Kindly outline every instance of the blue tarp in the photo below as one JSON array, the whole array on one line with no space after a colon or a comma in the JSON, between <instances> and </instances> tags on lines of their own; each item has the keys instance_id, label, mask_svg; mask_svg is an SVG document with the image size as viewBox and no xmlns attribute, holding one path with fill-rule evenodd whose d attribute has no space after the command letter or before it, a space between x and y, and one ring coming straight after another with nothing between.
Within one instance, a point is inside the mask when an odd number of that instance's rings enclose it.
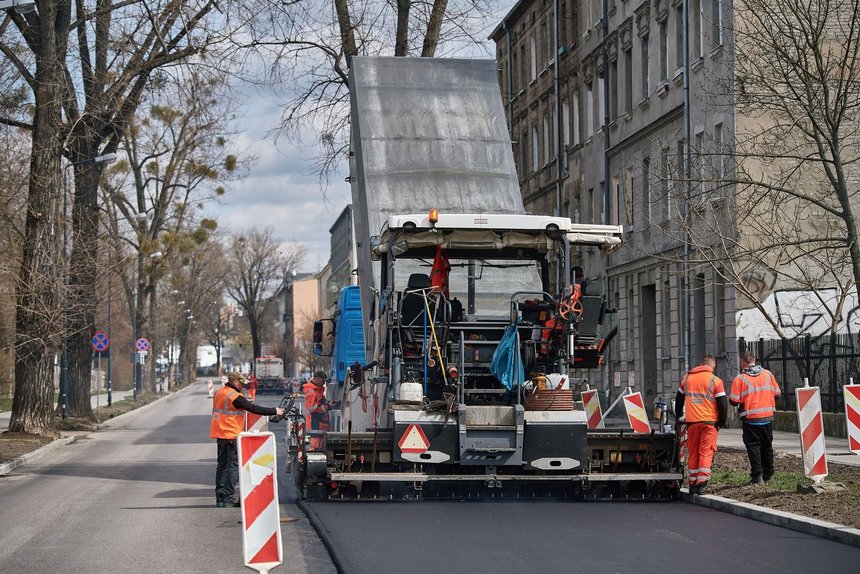
<instances>
[{"instance_id":1,"label":"blue tarp","mask_svg":"<svg viewBox=\"0 0 860 574\"><path fill-rule=\"evenodd\" d=\"M520 386L524 381L524 369L517 343L517 333L516 324L512 323L507 327L503 336L498 346L494 352L490 367L491 372L506 388L510 390L515 386Z\"/></svg>"}]
</instances>

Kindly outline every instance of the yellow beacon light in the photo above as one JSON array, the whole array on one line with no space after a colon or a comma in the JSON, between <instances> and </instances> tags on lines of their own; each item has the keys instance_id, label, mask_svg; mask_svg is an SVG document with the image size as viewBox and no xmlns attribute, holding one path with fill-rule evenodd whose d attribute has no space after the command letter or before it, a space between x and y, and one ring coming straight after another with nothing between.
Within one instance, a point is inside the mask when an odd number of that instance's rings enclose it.
<instances>
[{"instance_id":1,"label":"yellow beacon light","mask_svg":"<svg viewBox=\"0 0 860 574\"><path fill-rule=\"evenodd\" d=\"M435 226L439 219L439 213L438 209L434 208L432 208L429 212L429 220L430 224Z\"/></svg>"}]
</instances>

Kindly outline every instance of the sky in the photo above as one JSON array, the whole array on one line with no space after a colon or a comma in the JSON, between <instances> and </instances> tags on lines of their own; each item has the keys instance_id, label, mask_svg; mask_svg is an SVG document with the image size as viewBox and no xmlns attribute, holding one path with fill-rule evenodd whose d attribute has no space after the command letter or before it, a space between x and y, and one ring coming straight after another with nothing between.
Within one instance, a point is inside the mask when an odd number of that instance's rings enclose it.
<instances>
[{"instance_id":1,"label":"sky","mask_svg":"<svg viewBox=\"0 0 860 574\"><path fill-rule=\"evenodd\" d=\"M272 227L278 240L285 243L301 242L307 250L305 261L297 272L317 272L328 262L330 251L330 229L345 206L351 202L350 185L343 180L347 175L346 163L339 174L332 177L325 191L318 175L311 173L317 149L308 143L295 145L282 138L276 142L270 131L277 127L281 112L277 98L269 94L256 94L236 113L235 128L240 131L236 147L242 155L257 157L245 180L228 186L228 192L217 207L210 210L217 218L220 228L229 233L247 232L254 228Z\"/></svg>"}]
</instances>

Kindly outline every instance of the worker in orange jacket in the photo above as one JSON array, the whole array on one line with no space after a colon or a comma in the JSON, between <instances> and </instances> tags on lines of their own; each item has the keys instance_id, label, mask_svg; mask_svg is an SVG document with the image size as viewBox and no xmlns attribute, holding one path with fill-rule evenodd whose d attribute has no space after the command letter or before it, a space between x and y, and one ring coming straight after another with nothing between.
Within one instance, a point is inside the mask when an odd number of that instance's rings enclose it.
<instances>
[{"instance_id":1,"label":"worker in orange jacket","mask_svg":"<svg viewBox=\"0 0 860 574\"><path fill-rule=\"evenodd\" d=\"M732 404L738 406L738 412L742 422L743 440L746 447L751 469L750 473L751 479L749 484L759 484L770 480L774 474L774 456L772 444L772 423L775 411L775 398L781 394L777 381L771 372L755 364L756 359L753 353L746 351L740 354L740 373L733 381L729 399Z\"/></svg>"},{"instance_id":2,"label":"worker in orange jacket","mask_svg":"<svg viewBox=\"0 0 860 574\"><path fill-rule=\"evenodd\" d=\"M244 376L239 372L232 372L227 374L227 383L214 394L209 437L217 439L217 464L215 481L216 507L236 507L241 505L236 496L236 485L239 479L238 466L237 438L244 425L245 411L264 416L283 415L284 409L258 406L245 398L242 392L246 382Z\"/></svg>"},{"instance_id":3,"label":"worker in orange jacket","mask_svg":"<svg viewBox=\"0 0 860 574\"><path fill-rule=\"evenodd\" d=\"M712 355L705 355L700 366L695 367L686 374L681 383L675 400L675 414L679 421L684 417L687 427L687 442L688 454L689 488L690 494L702 494L710 479L713 456L717 449L718 430L725 425L728 408L724 383L714 372L716 361Z\"/></svg>"},{"instance_id":4,"label":"worker in orange jacket","mask_svg":"<svg viewBox=\"0 0 860 574\"><path fill-rule=\"evenodd\" d=\"M330 406L325 397L325 372L317 371L304 385L302 389L304 394L305 431L309 434L310 450L321 450L324 443L324 434L329 428L328 413Z\"/></svg>"},{"instance_id":5,"label":"worker in orange jacket","mask_svg":"<svg viewBox=\"0 0 860 574\"><path fill-rule=\"evenodd\" d=\"M252 371L249 376L247 382L247 386L248 398L253 402L256 396L258 383L257 379Z\"/></svg>"}]
</instances>

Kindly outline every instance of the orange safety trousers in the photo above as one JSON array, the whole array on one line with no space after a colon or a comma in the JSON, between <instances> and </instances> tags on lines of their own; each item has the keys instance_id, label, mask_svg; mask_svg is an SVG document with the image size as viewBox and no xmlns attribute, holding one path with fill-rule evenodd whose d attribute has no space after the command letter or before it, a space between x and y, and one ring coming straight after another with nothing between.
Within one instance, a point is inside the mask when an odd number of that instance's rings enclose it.
<instances>
[{"instance_id":1,"label":"orange safety trousers","mask_svg":"<svg viewBox=\"0 0 860 574\"><path fill-rule=\"evenodd\" d=\"M698 423L688 425L687 434L689 483L691 486L709 481L711 474L711 468L713 456L717 449L717 443L718 431L714 425Z\"/></svg>"}]
</instances>

